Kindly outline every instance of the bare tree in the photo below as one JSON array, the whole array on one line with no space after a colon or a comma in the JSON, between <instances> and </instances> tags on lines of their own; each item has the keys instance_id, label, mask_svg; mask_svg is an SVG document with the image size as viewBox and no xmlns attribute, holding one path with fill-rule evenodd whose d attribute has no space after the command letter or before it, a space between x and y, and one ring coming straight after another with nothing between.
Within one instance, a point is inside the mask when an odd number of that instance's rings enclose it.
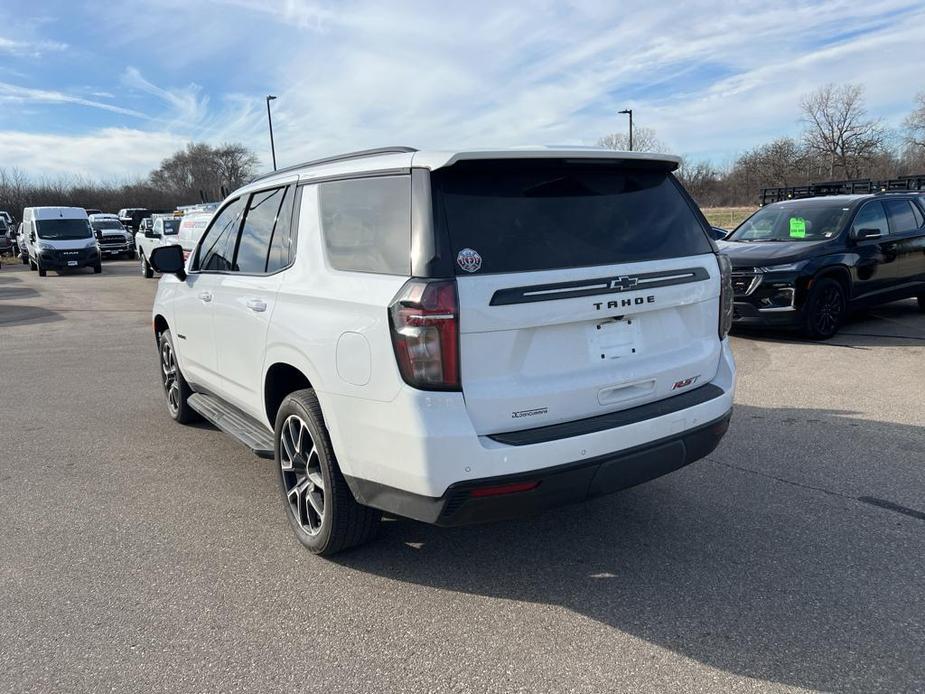
<instances>
[{"instance_id":1,"label":"bare tree","mask_svg":"<svg viewBox=\"0 0 925 694\"><path fill-rule=\"evenodd\" d=\"M204 143L189 143L186 148L163 160L158 168L151 172L150 179L152 185L185 198L198 199L201 192L211 199L221 198L221 188L235 189L255 176L257 159L254 154L241 144L227 144L216 148Z\"/></svg>"},{"instance_id":2,"label":"bare tree","mask_svg":"<svg viewBox=\"0 0 925 694\"><path fill-rule=\"evenodd\" d=\"M654 129L643 127L635 127L633 131L633 150L641 152L666 152L668 147L656 137ZM598 141L598 146L608 149L620 151L627 151L629 147L628 133L612 133L602 137Z\"/></svg>"},{"instance_id":3,"label":"bare tree","mask_svg":"<svg viewBox=\"0 0 925 694\"><path fill-rule=\"evenodd\" d=\"M886 132L879 119L868 119L864 104L863 86L855 84L838 85L828 84L803 97L800 103L806 128L803 137L804 144L811 151L827 159L829 167L829 176L834 178L836 169L840 169L844 176L849 178L857 176L860 169L883 147L886 137Z\"/></svg>"},{"instance_id":4,"label":"bare tree","mask_svg":"<svg viewBox=\"0 0 925 694\"><path fill-rule=\"evenodd\" d=\"M919 159L925 155L925 91L916 95L916 104L915 108L905 119L903 125L903 137L905 145L910 151L914 158Z\"/></svg>"}]
</instances>

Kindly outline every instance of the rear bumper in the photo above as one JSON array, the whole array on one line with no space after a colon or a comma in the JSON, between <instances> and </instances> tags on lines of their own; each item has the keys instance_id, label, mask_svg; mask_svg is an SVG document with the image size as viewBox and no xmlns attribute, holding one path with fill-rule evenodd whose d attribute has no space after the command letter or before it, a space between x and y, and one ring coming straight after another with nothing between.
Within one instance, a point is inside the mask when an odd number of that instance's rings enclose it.
<instances>
[{"instance_id":1,"label":"rear bumper","mask_svg":"<svg viewBox=\"0 0 925 694\"><path fill-rule=\"evenodd\" d=\"M347 481L358 502L398 515L441 526L455 526L513 519L625 489L651 480L679 469L704 457L714 450L727 430L731 416L731 410L714 422L671 437L623 451L540 470L462 482L450 486L442 497L433 498L389 487L372 481L348 477ZM500 487L518 483L530 484L531 488L526 491L480 496L477 490L489 487Z\"/></svg>"},{"instance_id":2,"label":"rear bumper","mask_svg":"<svg viewBox=\"0 0 925 694\"><path fill-rule=\"evenodd\" d=\"M533 429L500 436L479 435L474 429L461 393L424 392L404 387L392 401L379 402L316 390L340 466L358 500L397 514L441 522L442 509L424 510L460 489L468 489L487 480L518 479L557 474L563 470L620 466L652 466L651 474L628 473L638 480L621 486L629 486L690 463L704 447L687 436L726 419L733 405L735 366L727 339L714 378L699 388L714 391L708 399L684 398L683 407L642 406L618 415L576 422L574 426ZM583 498L593 493L588 483L574 498ZM683 455L679 459L677 446L662 447L674 441L682 441ZM504 505L517 503L511 495L502 499ZM537 488L553 489L552 480ZM637 456L648 449L658 449L655 453ZM658 462L659 457L668 457L669 463ZM578 474L595 476L587 470Z\"/></svg>"}]
</instances>

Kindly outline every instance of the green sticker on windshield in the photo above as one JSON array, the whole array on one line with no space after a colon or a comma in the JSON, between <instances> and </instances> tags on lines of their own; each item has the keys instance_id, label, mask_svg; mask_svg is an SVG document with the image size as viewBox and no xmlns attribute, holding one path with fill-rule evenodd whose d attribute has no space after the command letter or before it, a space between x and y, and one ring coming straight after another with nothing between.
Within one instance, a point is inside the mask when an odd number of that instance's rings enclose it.
<instances>
[{"instance_id":1,"label":"green sticker on windshield","mask_svg":"<svg viewBox=\"0 0 925 694\"><path fill-rule=\"evenodd\" d=\"M791 217L789 221L789 234L791 238L806 238L806 223L805 219L798 217Z\"/></svg>"}]
</instances>

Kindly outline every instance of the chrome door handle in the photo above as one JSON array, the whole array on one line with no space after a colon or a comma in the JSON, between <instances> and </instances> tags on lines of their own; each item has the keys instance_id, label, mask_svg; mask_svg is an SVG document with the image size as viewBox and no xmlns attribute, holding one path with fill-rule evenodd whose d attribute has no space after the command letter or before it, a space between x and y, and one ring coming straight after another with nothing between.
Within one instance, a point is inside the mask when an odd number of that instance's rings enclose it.
<instances>
[{"instance_id":1,"label":"chrome door handle","mask_svg":"<svg viewBox=\"0 0 925 694\"><path fill-rule=\"evenodd\" d=\"M199 299L204 302L211 302L213 297L212 293L207 291L199 292Z\"/></svg>"},{"instance_id":2,"label":"chrome door handle","mask_svg":"<svg viewBox=\"0 0 925 694\"><path fill-rule=\"evenodd\" d=\"M247 307L253 311L258 312L264 312L267 308L267 304L263 301L259 299L249 299L246 303Z\"/></svg>"}]
</instances>

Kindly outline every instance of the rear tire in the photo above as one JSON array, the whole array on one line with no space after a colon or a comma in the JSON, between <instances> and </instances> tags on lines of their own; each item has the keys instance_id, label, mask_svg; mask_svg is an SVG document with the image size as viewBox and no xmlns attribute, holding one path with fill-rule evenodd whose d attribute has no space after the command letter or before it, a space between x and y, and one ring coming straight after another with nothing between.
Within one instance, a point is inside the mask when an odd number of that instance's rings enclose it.
<instances>
[{"instance_id":1,"label":"rear tire","mask_svg":"<svg viewBox=\"0 0 925 694\"><path fill-rule=\"evenodd\" d=\"M94 274L100 274L102 270L102 267L100 262L98 262L93 266L93 270Z\"/></svg>"},{"instance_id":2,"label":"rear tire","mask_svg":"<svg viewBox=\"0 0 925 694\"><path fill-rule=\"evenodd\" d=\"M36 261L36 268L40 277L44 277L48 274L47 273L46 269L42 266L40 261Z\"/></svg>"},{"instance_id":3,"label":"rear tire","mask_svg":"<svg viewBox=\"0 0 925 694\"><path fill-rule=\"evenodd\" d=\"M844 289L840 283L830 278L822 278L815 282L803 309L803 334L807 337L814 340L825 340L834 336L838 331L846 315L847 305Z\"/></svg>"},{"instance_id":4,"label":"rear tire","mask_svg":"<svg viewBox=\"0 0 925 694\"><path fill-rule=\"evenodd\" d=\"M177 423L186 424L198 421L201 417L188 405L188 399L192 392L181 372L176 359L176 354L170 331L166 329L161 335L158 342L159 350L159 362L162 385L164 390L168 413Z\"/></svg>"},{"instance_id":5,"label":"rear tire","mask_svg":"<svg viewBox=\"0 0 925 694\"><path fill-rule=\"evenodd\" d=\"M379 531L381 511L357 504L338 466L317 398L312 388L293 392L285 398L277 414L275 425L274 449L287 516L300 542L315 554L327 556L370 541Z\"/></svg>"},{"instance_id":6,"label":"rear tire","mask_svg":"<svg viewBox=\"0 0 925 694\"><path fill-rule=\"evenodd\" d=\"M141 270L144 278L148 278L148 279L153 277L153 270L145 257L143 253L139 253L140 258Z\"/></svg>"},{"instance_id":7,"label":"rear tire","mask_svg":"<svg viewBox=\"0 0 925 694\"><path fill-rule=\"evenodd\" d=\"M29 264L29 260L27 255L21 253L20 257L22 264L27 265Z\"/></svg>"}]
</instances>

